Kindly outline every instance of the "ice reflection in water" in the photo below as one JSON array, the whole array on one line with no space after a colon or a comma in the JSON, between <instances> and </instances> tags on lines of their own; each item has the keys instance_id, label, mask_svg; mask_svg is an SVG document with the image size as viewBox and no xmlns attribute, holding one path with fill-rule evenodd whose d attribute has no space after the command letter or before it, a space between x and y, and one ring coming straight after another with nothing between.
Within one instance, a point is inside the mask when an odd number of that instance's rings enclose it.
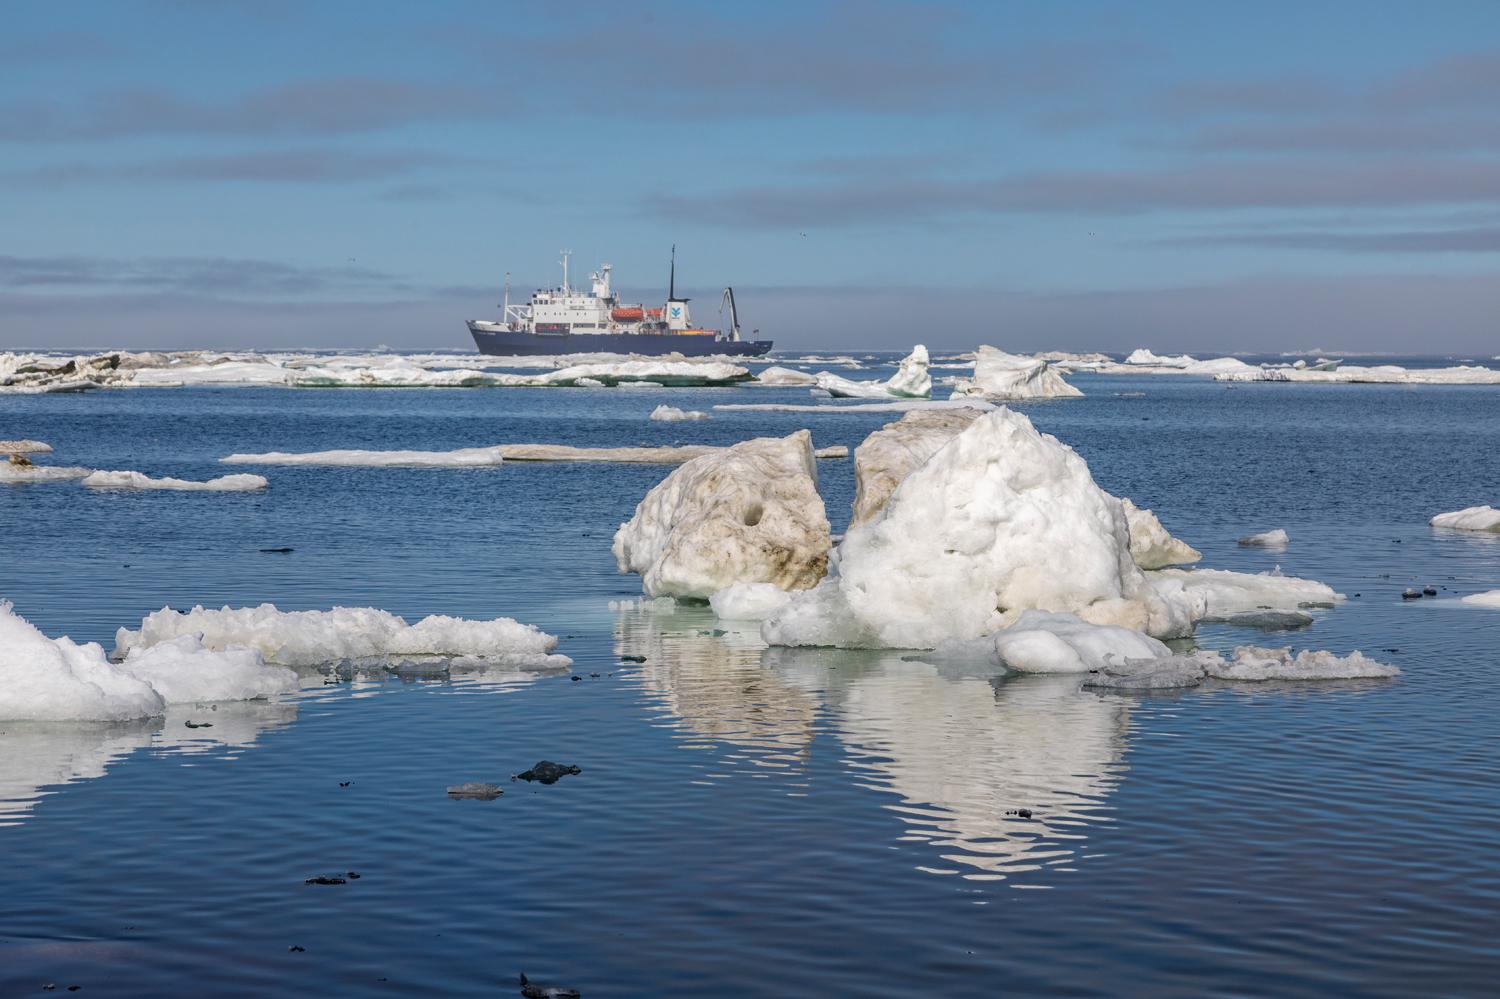
<instances>
[{"instance_id":1,"label":"ice reflection in water","mask_svg":"<svg viewBox=\"0 0 1500 999\"><path fill-rule=\"evenodd\" d=\"M164 717L117 723L54 722L0 722L0 827L25 822L38 800L53 792L48 788L104 776L109 767L142 748L168 755L216 752L223 756L234 756L255 744L262 733L289 725L297 718L297 703L251 701L222 703L213 707L188 704L170 705ZM188 721L211 723L206 727L188 728Z\"/></svg>"},{"instance_id":2,"label":"ice reflection in water","mask_svg":"<svg viewBox=\"0 0 1500 999\"><path fill-rule=\"evenodd\" d=\"M640 610L620 612L615 623L616 652L647 658L638 668L641 681L691 748L702 748L705 740L731 749L720 766L761 777L765 767L791 767L800 776L808 762L807 749L820 732L832 732L847 749L846 763L869 787L900 799L888 806L907 827L903 840L929 843L940 859L922 870L983 880L1020 879L1030 885L1047 882L1035 874L1071 871L1091 823L1105 820L1106 799L1120 779L1129 717L1128 700L1082 692L1077 676L1005 676L993 666L939 666L903 659L901 653L766 648L753 630L725 630L707 611L681 609L670 614ZM705 777L729 776L710 767Z\"/></svg>"}]
</instances>

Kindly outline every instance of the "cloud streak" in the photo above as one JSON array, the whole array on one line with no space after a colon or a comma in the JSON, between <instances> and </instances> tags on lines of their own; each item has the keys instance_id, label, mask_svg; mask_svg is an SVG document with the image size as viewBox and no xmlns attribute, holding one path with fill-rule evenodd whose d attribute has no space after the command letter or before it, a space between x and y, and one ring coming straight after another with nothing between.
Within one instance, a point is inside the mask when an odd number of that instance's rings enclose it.
<instances>
[{"instance_id":1,"label":"cloud streak","mask_svg":"<svg viewBox=\"0 0 1500 999\"><path fill-rule=\"evenodd\" d=\"M14 171L7 175L10 180L38 186L50 186L103 181L161 182L166 181L237 181L271 183L307 183L318 184L386 180L404 177L428 168L467 161L440 154L398 151L372 151L331 148L305 148L273 151L173 156L128 162L77 160Z\"/></svg>"}]
</instances>

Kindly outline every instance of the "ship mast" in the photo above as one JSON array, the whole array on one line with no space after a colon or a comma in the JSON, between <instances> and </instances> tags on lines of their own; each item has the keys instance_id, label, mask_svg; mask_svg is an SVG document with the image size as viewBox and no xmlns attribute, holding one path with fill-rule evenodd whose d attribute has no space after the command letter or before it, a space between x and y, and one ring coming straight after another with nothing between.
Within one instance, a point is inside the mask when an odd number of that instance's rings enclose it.
<instances>
[{"instance_id":1,"label":"ship mast","mask_svg":"<svg viewBox=\"0 0 1500 999\"><path fill-rule=\"evenodd\" d=\"M572 251L568 249L560 250L561 256L561 265L563 269L564 280L563 283L563 292L566 294L571 294L571 289L569 283L569 261Z\"/></svg>"}]
</instances>

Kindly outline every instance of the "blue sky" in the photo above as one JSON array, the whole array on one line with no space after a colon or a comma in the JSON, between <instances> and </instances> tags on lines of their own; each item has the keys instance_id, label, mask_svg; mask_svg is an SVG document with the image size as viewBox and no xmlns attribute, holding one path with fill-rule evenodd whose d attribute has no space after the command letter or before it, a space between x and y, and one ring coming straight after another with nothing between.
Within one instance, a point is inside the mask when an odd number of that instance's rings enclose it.
<instances>
[{"instance_id":1,"label":"blue sky","mask_svg":"<svg viewBox=\"0 0 1500 999\"><path fill-rule=\"evenodd\" d=\"M669 246L679 245L679 275L708 313L723 283L735 284L746 322L789 347L995 344L1016 349L1402 350L1500 352L1500 3L902 3L608 4L185 2L42 3L10 3L0 44L0 346L467 346L462 319L493 312L503 271L520 287L557 282L557 249L572 247L578 273L607 258L628 298L661 297Z\"/></svg>"}]
</instances>

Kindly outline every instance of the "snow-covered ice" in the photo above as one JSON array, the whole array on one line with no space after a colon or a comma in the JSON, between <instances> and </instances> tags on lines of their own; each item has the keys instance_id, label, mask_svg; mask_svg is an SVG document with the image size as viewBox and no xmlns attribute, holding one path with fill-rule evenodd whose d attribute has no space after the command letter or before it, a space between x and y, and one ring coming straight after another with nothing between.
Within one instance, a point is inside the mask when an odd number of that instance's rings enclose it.
<instances>
[{"instance_id":1,"label":"snow-covered ice","mask_svg":"<svg viewBox=\"0 0 1500 999\"><path fill-rule=\"evenodd\" d=\"M767 582L788 590L812 586L825 573L831 540L828 522L818 487L809 431L801 430L785 438L757 438L693 459L674 471L643 498L630 521L617 530L612 548L621 572L640 573L645 593L704 599L734 583Z\"/></svg>"},{"instance_id":2,"label":"snow-covered ice","mask_svg":"<svg viewBox=\"0 0 1500 999\"><path fill-rule=\"evenodd\" d=\"M790 600L790 595L780 587L772 583L738 583L715 592L709 600L712 610L719 618L728 620L761 621L785 607Z\"/></svg>"},{"instance_id":3,"label":"snow-covered ice","mask_svg":"<svg viewBox=\"0 0 1500 999\"><path fill-rule=\"evenodd\" d=\"M351 449L296 453L278 451L254 454L236 453L221 458L219 462L230 464L257 464L398 467L480 467L500 465L503 459L503 447L487 447L439 451L398 450L384 451Z\"/></svg>"},{"instance_id":4,"label":"snow-covered ice","mask_svg":"<svg viewBox=\"0 0 1500 999\"><path fill-rule=\"evenodd\" d=\"M1167 367L1185 368L1192 364L1196 363L1196 359L1188 354L1159 356L1147 348L1137 348L1126 357L1124 363L1135 365L1145 365Z\"/></svg>"},{"instance_id":5,"label":"snow-covered ice","mask_svg":"<svg viewBox=\"0 0 1500 999\"><path fill-rule=\"evenodd\" d=\"M772 366L764 369L755 376L755 382L762 385L772 387L795 386L810 386L817 383L817 378L814 374L780 366Z\"/></svg>"},{"instance_id":6,"label":"snow-covered ice","mask_svg":"<svg viewBox=\"0 0 1500 999\"><path fill-rule=\"evenodd\" d=\"M1162 638L1191 633L1190 606L1182 593L1164 593L1149 583L1130 555L1128 525L1122 504L1095 485L1083 460L1055 438L1039 433L1021 413L1002 408L978 419L901 482L877 517L848 531L836 554L839 573L807 592L795 594L789 608L765 622L762 635L772 645L827 645L845 647L931 648L946 640L974 638L1001 630L1029 609L1074 613L1090 623L1122 625Z\"/></svg>"},{"instance_id":7,"label":"snow-covered ice","mask_svg":"<svg viewBox=\"0 0 1500 999\"><path fill-rule=\"evenodd\" d=\"M918 344L900 363L897 372L887 381L853 381L828 372L819 372L815 377L816 385L836 398L925 398L931 396L932 380L928 370L929 358L925 345Z\"/></svg>"},{"instance_id":8,"label":"snow-covered ice","mask_svg":"<svg viewBox=\"0 0 1500 999\"><path fill-rule=\"evenodd\" d=\"M186 480L169 477L153 478L136 471L100 471L93 472L82 479L82 485L95 488L143 490L218 491L254 491L268 487L268 480L262 476L247 473L226 475L203 481Z\"/></svg>"},{"instance_id":9,"label":"snow-covered ice","mask_svg":"<svg viewBox=\"0 0 1500 999\"><path fill-rule=\"evenodd\" d=\"M1008 353L986 345L977 348L972 378L957 380L952 397L977 396L994 400L1008 401L1081 397L1083 393L1063 379L1050 361Z\"/></svg>"},{"instance_id":10,"label":"snow-covered ice","mask_svg":"<svg viewBox=\"0 0 1500 999\"><path fill-rule=\"evenodd\" d=\"M1151 510L1138 508L1129 498L1121 498L1129 526L1131 554L1139 567L1149 570L1193 563L1201 559L1201 553L1170 534Z\"/></svg>"},{"instance_id":11,"label":"snow-covered ice","mask_svg":"<svg viewBox=\"0 0 1500 999\"><path fill-rule=\"evenodd\" d=\"M116 654L127 654L136 649L150 649L185 635L201 635L204 647L217 650L239 645L254 649L269 662L292 666L312 666L341 660L388 656L474 656L498 666L525 669L566 668L572 661L566 656L553 654L558 638L512 619L470 620L434 614L410 625L402 618L379 609L335 607L330 610L282 611L268 602L257 607L209 609L198 606L184 613L164 608L145 617L138 630L119 629L116 636Z\"/></svg>"},{"instance_id":12,"label":"snow-covered ice","mask_svg":"<svg viewBox=\"0 0 1500 999\"><path fill-rule=\"evenodd\" d=\"M1323 680L1389 677L1399 673L1398 668L1366 658L1358 650L1343 658L1329 651L1305 650L1293 656L1290 648L1272 649L1246 645L1235 648L1233 660L1227 661L1214 653L1202 657L1207 676L1217 679L1248 681L1287 680Z\"/></svg>"},{"instance_id":13,"label":"snow-covered ice","mask_svg":"<svg viewBox=\"0 0 1500 999\"><path fill-rule=\"evenodd\" d=\"M856 448L854 457L856 482L851 527L867 522L879 512L899 483L982 414L971 406L938 410L914 410L870 435Z\"/></svg>"},{"instance_id":14,"label":"snow-covered ice","mask_svg":"<svg viewBox=\"0 0 1500 999\"><path fill-rule=\"evenodd\" d=\"M1118 626L1090 624L1072 614L1027 610L1013 624L992 636L997 662L1013 670L1030 673L1083 673L1130 659L1151 659L1169 656L1171 651L1163 643L1138 631Z\"/></svg>"},{"instance_id":15,"label":"snow-covered ice","mask_svg":"<svg viewBox=\"0 0 1500 999\"><path fill-rule=\"evenodd\" d=\"M656 407L649 415L649 419L653 421L668 422L695 421L709 419L709 414L705 412L696 410L686 410L663 404Z\"/></svg>"},{"instance_id":16,"label":"snow-covered ice","mask_svg":"<svg viewBox=\"0 0 1500 999\"><path fill-rule=\"evenodd\" d=\"M1193 609L1192 614L1197 620L1230 620L1243 615L1269 610L1296 610L1309 607L1331 607L1344 600L1343 596L1321 582L1269 572L1254 574L1212 569L1182 569L1167 568L1146 573L1150 584L1171 602L1185 598Z\"/></svg>"},{"instance_id":17,"label":"snow-covered ice","mask_svg":"<svg viewBox=\"0 0 1500 999\"><path fill-rule=\"evenodd\" d=\"M21 483L76 480L88 476L94 470L82 467L13 464L8 461L0 460L0 483Z\"/></svg>"},{"instance_id":18,"label":"snow-covered ice","mask_svg":"<svg viewBox=\"0 0 1500 999\"><path fill-rule=\"evenodd\" d=\"M51 639L14 612L9 601L0 601L0 720L113 721L150 717L162 714L167 702L253 699L295 689L297 681L293 672L266 666L257 653L247 648L209 649L190 633L165 648L138 651L119 664L110 663L98 643L78 644L66 637Z\"/></svg>"},{"instance_id":19,"label":"snow-covered ice","mask_svg":"<svg viewBox=\"0 0 1500 999\"><path fill-rule=\"evenodd\" d=\"M1480 532L1500 533L1500 511L1488 505L1467 508L1456 511L1441 513L1431 518L1430 526L1450 529Z\"/></svg>"},{"instance_id":20,"label":"snow-covered ice","mask_svg":"<svg viewBox=\"0 0 1500 999\"><path fill-rule=\"evenodd\" d=\"M1249 547L1264 547L1277 548L1286 547L1289 543L1289 537L1285 529L1275 529L1243 537L1237 539L1237 545Z\"/></svg>"}]
</instances>

